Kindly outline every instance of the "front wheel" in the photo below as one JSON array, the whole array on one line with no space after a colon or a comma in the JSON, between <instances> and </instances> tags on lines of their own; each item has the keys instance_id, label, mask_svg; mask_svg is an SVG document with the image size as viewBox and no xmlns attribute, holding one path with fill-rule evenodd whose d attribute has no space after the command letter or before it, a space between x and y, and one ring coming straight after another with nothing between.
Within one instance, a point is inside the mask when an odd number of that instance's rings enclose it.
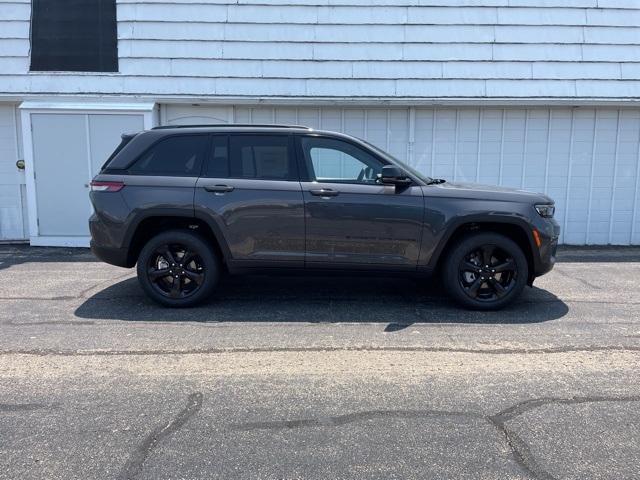
<instances>
[{"instance_id":1,"label":"front wheel","mask_svg":"<svg viewBox=\"0 0 640 480\"><path fill-rule=\"evenodd\" d=\"M486 233L477 233L466 236L453 247L444 262L443 279L446 290L458 303L467 308L479 310L494 310L502 308L519 296L526 284L528 276L528 264L522 249L510 239L500 234Z\"/></svg>"},{"instance_id":2,"label":"front wheel","mask_svg":"<svg viewBox=\"0 0 640 480\"><path fill-rule=\"evenodd\" d=\"M195 305L206 299L213 291L218 281L220 268L219 263L212 249L201 236L189 231L175 230L162 233L152 238L143 248L139 256L137 264L137 274L140 285L149 297L160 304L171 307L187 307Z\"/></svg>"}]
</instances>

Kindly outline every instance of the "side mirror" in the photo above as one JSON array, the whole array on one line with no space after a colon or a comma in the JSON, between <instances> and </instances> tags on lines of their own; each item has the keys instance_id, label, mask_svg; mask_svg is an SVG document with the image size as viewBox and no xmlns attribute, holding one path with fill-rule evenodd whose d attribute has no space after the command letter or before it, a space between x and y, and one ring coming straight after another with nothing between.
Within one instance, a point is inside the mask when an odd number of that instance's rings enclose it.
<instances>
[{"instance_id":1,"label":"side mirror","mask_svg":"<svg viewBox=\"0 0 640 480\"><path fill-rule=\"evenodd\" d=\"M393 165L384 165L381 171L380 180L382 184L387 184L399 186L406 186L410 184L411 180L403 169L397 166Z\"/></svg>"}]
</instances>

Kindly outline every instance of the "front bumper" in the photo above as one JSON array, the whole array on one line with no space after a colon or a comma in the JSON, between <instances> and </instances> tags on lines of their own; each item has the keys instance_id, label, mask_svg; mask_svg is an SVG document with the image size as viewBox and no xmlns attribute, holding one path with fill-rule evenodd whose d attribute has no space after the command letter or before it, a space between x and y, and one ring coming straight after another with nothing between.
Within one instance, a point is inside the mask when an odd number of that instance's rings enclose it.
<instances>
[{"instance_id":1,"label":"front bumper","mask_svg":"<svg viewBox=\"0 0 640 480\"><path fill-rule=\"evenodd\" d=\"M540 225L536 225L541 242L537 248L537 255L534 255L535 262L534 269L535 277L543 275L551 270L555 264L559 237L560 233L560 226L556 220L552 218L550 219L541 219Z\"/></svg>"}]
</instances>

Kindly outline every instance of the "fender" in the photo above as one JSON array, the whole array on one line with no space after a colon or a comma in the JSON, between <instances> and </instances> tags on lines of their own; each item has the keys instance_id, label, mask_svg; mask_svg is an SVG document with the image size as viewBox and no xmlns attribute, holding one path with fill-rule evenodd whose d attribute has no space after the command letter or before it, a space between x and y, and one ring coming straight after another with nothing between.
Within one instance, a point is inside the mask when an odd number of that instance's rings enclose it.
<instances>
[{"instance_id":1,"label":"fender","mask_svg":"<svg viewBox=\"0 0 640 480\"><path fill-rule=\"evenodd\" d=\"M139 226L144 220L155 217L161 218L164 217L172 217L193 218L193 209L155 207L142 210L139 210L131 215L132 218L126 220L127 226L122 241L122 247L129 247L136 232Z\"/></svg>"},{"instance_id":2,"label":"fender","mask_svg":"<svg viewBox=\"0 0 640 480\"><path fill-rule=\"evenodd\" d=\"M430 257L426 265L427 269L434 270L439 262L442 253L449 243L450 239L457 230L464 225L478 223L496 223L517 226L523 231L528 241L531 253L536 252L536 248L532 233L532 226L523 218L512 213L507 215L495 213L488 213L484 214L473 214L454 218L446 224L446 230L437 244ZM536 267L539 260L534 253L532 259Z\"/></svg>"},{"instance_id":3,"label":"fender","mask_svg":"<svg viewBox=\"0 0 640 480\"><path fill-rule=\"evenodd\" d=\"M147 219L152 218L180 217L186 220L198 220L206 224L210 229L221 250L224 260L230 259L231 255L228 246L220 228L208 215L200 215L191 208L187 209L165 208L154 208L146 209L137 213L129 222L124 235L122 245L130 250L133 238L142 222Z\"/></svg>"}]
</instances>

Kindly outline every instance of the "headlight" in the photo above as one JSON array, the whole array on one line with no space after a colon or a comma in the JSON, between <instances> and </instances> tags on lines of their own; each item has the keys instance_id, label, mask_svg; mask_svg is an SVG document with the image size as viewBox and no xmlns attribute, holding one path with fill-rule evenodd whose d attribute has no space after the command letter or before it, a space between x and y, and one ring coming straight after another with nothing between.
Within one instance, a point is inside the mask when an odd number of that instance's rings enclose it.
<instances>
[{"instance_id":1,"label":"headlight","mask_svg":"<svg viewBox=\"0 0 640 480\"><path fill-rule=\"evenodd\" d=\"M535 208L539 214L541 216L545 218L551 218L554 216L555 210L555 205L553 204L541 204L539 205L535 205Z\"/></svg>"}]
</instances>

